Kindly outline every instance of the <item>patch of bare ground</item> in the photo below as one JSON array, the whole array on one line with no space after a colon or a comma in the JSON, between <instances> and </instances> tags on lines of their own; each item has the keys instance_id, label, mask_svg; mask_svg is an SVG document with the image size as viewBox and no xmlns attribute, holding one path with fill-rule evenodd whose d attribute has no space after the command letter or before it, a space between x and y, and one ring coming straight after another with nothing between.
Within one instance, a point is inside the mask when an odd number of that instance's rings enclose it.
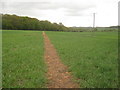
<instances>
[{"instance_id":1,"label":"patch of bare ground","mask_svg":"<svg viewBox=\"0 0 120 90\"><path fill-rule=\"evenodd\" d=\"M44 31L43 33L44 41L44 45L45 53L44 55L45 61L48 67L47 77L48 79L48 88L79 88L79 85L73 81L73 79L70 73L71 72L68 72L67 66L66 66L61 62L59 57L57 53L55 48L54 47L51 43L48 37L45 33Z\"/></svg>"}]
</instances>

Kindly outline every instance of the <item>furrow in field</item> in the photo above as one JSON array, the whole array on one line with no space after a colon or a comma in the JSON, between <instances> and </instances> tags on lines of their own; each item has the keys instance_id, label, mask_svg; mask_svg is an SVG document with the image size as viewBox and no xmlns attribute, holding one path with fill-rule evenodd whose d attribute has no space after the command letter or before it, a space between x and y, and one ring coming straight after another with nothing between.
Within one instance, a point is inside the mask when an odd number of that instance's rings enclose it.
<instances>
[{"instance_id":1,"label":"furrow in field","mask_svg":"<svg viewBox=\"0 0 120 90\"><path fill-rule=\"evenodd\" d=\"M45 53L44 55L46 63L48 67L48 69L47 76L49 81L48 84L48 88L78 88L79 86L78 84L74 82L70 73L71 72L68 72L67 66L66 66L61 62L59 57L54 47L51 43L48 37L45 33L46 32L43 32L44 42Z\"/></svg>"}]
</instances>

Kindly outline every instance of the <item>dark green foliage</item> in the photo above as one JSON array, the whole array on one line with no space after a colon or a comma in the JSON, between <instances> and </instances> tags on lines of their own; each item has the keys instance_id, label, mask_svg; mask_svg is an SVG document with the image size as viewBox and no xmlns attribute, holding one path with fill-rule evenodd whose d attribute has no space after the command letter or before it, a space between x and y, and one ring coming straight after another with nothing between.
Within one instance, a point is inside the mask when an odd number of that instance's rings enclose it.
<instances>
[{"instance_id":1,"label":"dark green foliage","mask_svg":"<svg viewBox=\"0 0 120 90\"><path fill-rule=\"evenodd\" d=\"M62 23L56 24L58 23L52 23L46 20L44 21L39 20L35 18L31 18L26 16L20 16L14 15L4 14L0 14L1 17L2 15L2 29L9 30L35 30L44 31L42 30L47 31L60 31L75 32L99 32L114 31L118 31L118 26L104 27L98 27L94 28L90 27L65 27Z\"/></svg>"},{"instance_id":2,"label":"dark green foliage","mask_svg":"<svg viewBox=\"0 0 120 90\"><path fill-rule=\"evenodd\" d=\"M25 17L13 15L6 14L2 14L2 29L17 30L40 30L44 31L42 30L49 31L62 31L67 30L67 26L66 28L62 23L56 24L58 23L52 23L46 20L44 21L39 21L39 20L35 18Z\"/></svg>"},{"instance_id":3,"label":"dark green foliage","mask_svg":"<svg viewBox=\"0 0 120 90\"><path fill-rule=\"evenodd\" d=\"M69 27L69 30L67 31L74 32L105 32L118 31L118 27L116 26L112 26L114 27L95 27L97 28L89 27Z\"/></svg>"}]
</instances>

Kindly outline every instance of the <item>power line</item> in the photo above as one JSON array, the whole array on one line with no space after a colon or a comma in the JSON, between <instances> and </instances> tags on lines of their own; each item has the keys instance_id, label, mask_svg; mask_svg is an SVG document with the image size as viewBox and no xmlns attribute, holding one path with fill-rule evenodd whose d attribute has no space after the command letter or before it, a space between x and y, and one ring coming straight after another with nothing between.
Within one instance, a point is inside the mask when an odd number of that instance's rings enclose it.
<instances>
[{"instance_id":1,"label":"power line","mask_svg":"<svg viewBox=\"0 0 120 90\"><path fill-rule=\"evenodd\" d=\"M93 28L95 28L95 13L93 13Z\"/></svg>"}]
</instances>

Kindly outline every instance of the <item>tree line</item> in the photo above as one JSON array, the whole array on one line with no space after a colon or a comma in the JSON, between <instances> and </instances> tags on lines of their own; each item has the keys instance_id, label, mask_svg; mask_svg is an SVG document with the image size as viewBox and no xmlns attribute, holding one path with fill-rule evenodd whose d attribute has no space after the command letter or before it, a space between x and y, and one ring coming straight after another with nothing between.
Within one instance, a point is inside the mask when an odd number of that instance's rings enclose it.
<instances>
[{"instance_id":1,"label":"tree line","mask_svg":"<svg viewBox=\"0 0 120 90\"><path fill-rule=\"evenodd\" d=\"M10 15L8 14L1 14L2 16L2 29L5 30L3 29L8 30L37 30L44 31L42 30L47 31L65 31L69 29L66 27L61 23L57 24L58 23L51 23L50 21L44 20L46 21L35 19L37 18L32 18L25 16Z\"/></svg>"},{"instance_id":2,"label":"tree line","mask_svg":"<svg viewBox=\"0 0 120 90\"><path fill-rule=\"evenodd\" d=\"M60 31L75 32L89 32L104 31L116 31L118 30L118 26L104 27L98 27L94 28L90 27L67 27L62 24L63 23L56 24L58 23L51 23L50 21L44 20L45 21L41 20L38 20L38 19L25 16L21 16L6 14L0 14L0 18L2 15L2 29L5 30L32 30L47 31ZM0 29L1 27L1 26L0 24ZM0 22L1 23L1 19Z\"/></svg>"}]
</instances>

